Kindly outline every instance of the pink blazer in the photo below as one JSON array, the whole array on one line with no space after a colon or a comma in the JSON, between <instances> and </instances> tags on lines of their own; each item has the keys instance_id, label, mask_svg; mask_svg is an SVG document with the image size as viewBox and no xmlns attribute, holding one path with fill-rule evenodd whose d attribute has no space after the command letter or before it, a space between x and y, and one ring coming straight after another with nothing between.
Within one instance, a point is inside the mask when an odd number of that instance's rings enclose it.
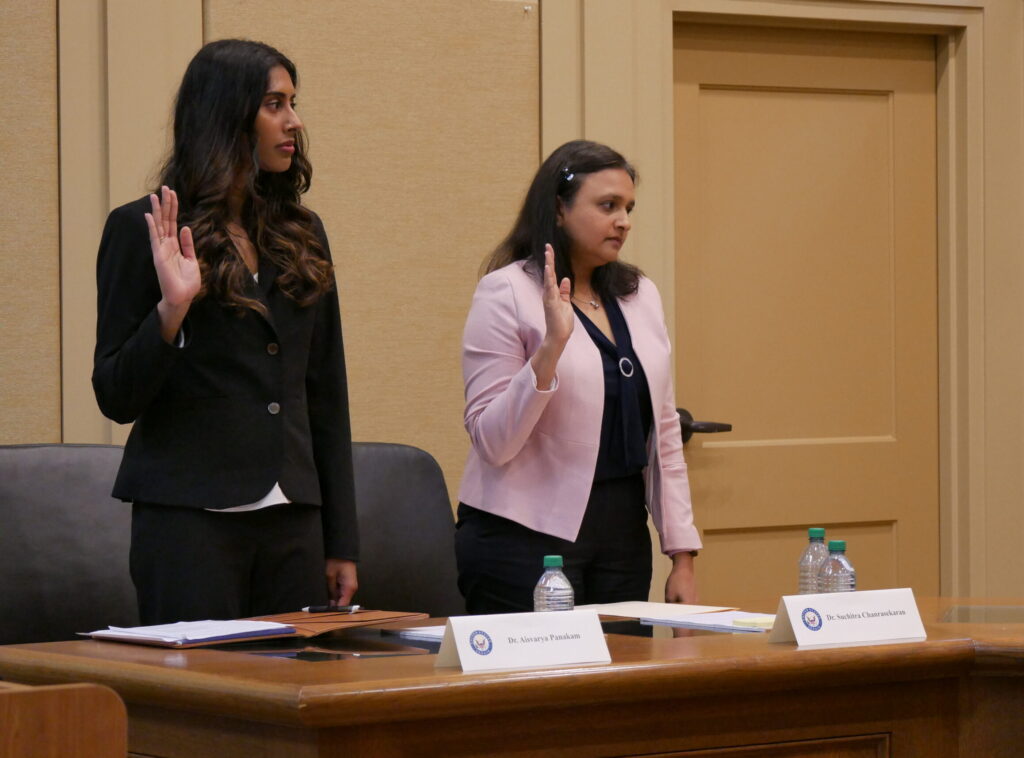
<instances>
[{"instance_id":1,"label":"pink blazer","mask_svg":"<svg viewBox=\"0 0 1024 758\"><path fill-rule=\"evenodd\" d=\"M464 331L462 360L466 402L464 422L472 443L459 492L460 502L515 521L537 531L574 541L578 534L591 490L598 451L604 399L604 382L600 353L578 318L558 365L555 383L550 391L538 391L530 360L546 334L540 283L517 262L484 276L477 287ZM654 426L648 443L649 463L645 471L647 503L666 554L701 548L701 541L693 522L687 473L673 390L671 356L660 296L653 282L642 277L637 294L619 301L637 354L647 376L653 407Z\"/></svg>"}]
</instances>

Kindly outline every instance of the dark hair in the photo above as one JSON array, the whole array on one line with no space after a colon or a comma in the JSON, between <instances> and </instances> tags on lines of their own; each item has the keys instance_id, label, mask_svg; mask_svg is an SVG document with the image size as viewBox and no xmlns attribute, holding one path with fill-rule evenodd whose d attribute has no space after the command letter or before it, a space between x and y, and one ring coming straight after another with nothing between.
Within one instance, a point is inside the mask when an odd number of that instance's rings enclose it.
<instances>
[{"instance_id":1,"label":"dark hair","mask_svg":"<svg viewBox=\"0 0 1024 758\"><path fill-rule=\"evenodd\" d=\"M226 39L205 44L190 62L177 94L174 111L174 145L161 173L161 182L178 192L181 225L189 225L193 231L202 275L201 297L209 292L229 306L264 311L262 303L244 294L252 277L227 233L229 197L241 176L246 182L240 220L255 248L274 262L279 270L278 285L289 298L304 306L314 302L333 286L332 268L313 229L313 214L300 205L300 196L309 189L312 172L302 131L296 134L292 164L286 172L264 172L259 169L254 124L267 90L271 68L282 66L297 86L296 67L287 57L269 45L248 40Z\"/></svg>"},{"instance_id":2,"label":"dark hair","mask_svg":"<svg viewBox=\"0 0 1024 758\"><path fill-rule=\"evenodd\" d=\"M559 202L570 207L586 175L608 169L623 169L635 183L639 180L634 167L620 154L608 146L591 141L576 140L564 144L551 153L537 171L526 195L517 219L508 235L485 261L485 272L493 271L515 261L527 260L526 268L541 281L543 276L545 244L551 243L555 254L555 272L558 282L567 276L574 285L574 276L570 258L571 238L557 222ZM636 292L641 274L638 267L616 260L596 268L592 274L591 287L602 297L622 297Z\"/></svg>"}]
</instances>

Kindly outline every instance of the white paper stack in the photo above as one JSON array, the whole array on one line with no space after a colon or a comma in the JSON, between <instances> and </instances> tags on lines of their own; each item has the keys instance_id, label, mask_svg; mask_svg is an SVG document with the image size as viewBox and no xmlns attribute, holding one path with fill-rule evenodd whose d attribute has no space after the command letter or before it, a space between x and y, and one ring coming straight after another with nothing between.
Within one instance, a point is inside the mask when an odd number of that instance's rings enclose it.
<instances>
[{"instance_id":1,"label":"white paper stack","mask_svg":"<svg viewBox=\"0 0 1024 758\"><path fill-rule=\"evenodd\" d=\"M593 610L602 615L606 615L640 619L655 619L664 620L714 612L736 610L735 607L724 606L709 606L639 601L627 601L614 603L579 605L575 610Z\"/></svg>"},{"instance_id":2,"label":"white paper stack","mask_svg":"<svg viewBox=\"0 0 1024 758\"><path fill-rule=\"evenodd\" d=\"M640 623L666 625L676 627L697 629L720 632L766 632L770 630L774 619L774 615L732 610L726 611L694 614L669 618L642 618Z\"/></svg>"},{"instance_id":3,"label":"white paper stack","mask_svg":"<svg viewBox=\"0 0 1024 758\"><path fill-rule=\"evenodd\" d=\"M178 622L170 624L125 628L112 626L107 629L94 631L86 634L94 639L109 640L166 646L176 646L251 638L269 637L285 635L296 632L293 626L273 622L245 620L206 620L204 621Z\"/></svg>"},{"instance_id":4,"label":"white paper stack","mask_svg":"<svg viewBox=\"0 0 1024 758\"><path fill-rule=\"evenodd\" d=\"M439 642L443 639L446 625L437 625L435 626L429 626L413 627L397 630L400 637L407 639L421 641L435 641Z\"/></svg>"}]
</instances>

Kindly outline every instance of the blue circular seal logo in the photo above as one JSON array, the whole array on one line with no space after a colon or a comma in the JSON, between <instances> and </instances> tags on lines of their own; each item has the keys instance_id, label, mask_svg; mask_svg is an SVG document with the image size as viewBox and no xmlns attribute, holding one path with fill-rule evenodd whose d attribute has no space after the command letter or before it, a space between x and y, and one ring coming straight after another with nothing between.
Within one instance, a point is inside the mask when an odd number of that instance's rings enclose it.
<instances>
[{"instance_id":1,"label":"blue circular seal logo","mask_svg":"<svg viewBox=\"0 0 1024 758\"><path fill-rule=\"evenodd\" d=\"M488 655L493 649L493 644L489 635L485 631L477 630L471 633L469 639L472 650L481 656Z\"/></svg>"},{"instance_id":2,"label":"blue circular seal logo","mask_svg":"<svg viewBox=\"0 0 1024 758\"><path fill-rule=\"evenodd\" d=\"M805 608L800 615L803 623L809 630L814 632L819 631L822 627L822 620L820 614L814 608Z\"/></svg>"}]
</instances>

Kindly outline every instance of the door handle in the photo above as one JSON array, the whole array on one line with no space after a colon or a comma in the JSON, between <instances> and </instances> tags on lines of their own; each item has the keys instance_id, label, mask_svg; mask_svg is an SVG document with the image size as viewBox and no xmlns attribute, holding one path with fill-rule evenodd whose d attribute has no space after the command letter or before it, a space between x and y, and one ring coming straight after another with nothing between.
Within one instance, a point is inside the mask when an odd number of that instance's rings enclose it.
<instances>
[{"instance_id":1,"label":"door handle","mask_svg":"<svg viewBox=\"0 0 1024 758\"><path fill-rule=\"evenodd\" d=\"M695 433L715 433L732 431L732 423L701 421L694 421L692 414L684 408L677 408L682 433L682 437L684 444L690 440L691 436Z\"/></svg>"}]
</instances>

